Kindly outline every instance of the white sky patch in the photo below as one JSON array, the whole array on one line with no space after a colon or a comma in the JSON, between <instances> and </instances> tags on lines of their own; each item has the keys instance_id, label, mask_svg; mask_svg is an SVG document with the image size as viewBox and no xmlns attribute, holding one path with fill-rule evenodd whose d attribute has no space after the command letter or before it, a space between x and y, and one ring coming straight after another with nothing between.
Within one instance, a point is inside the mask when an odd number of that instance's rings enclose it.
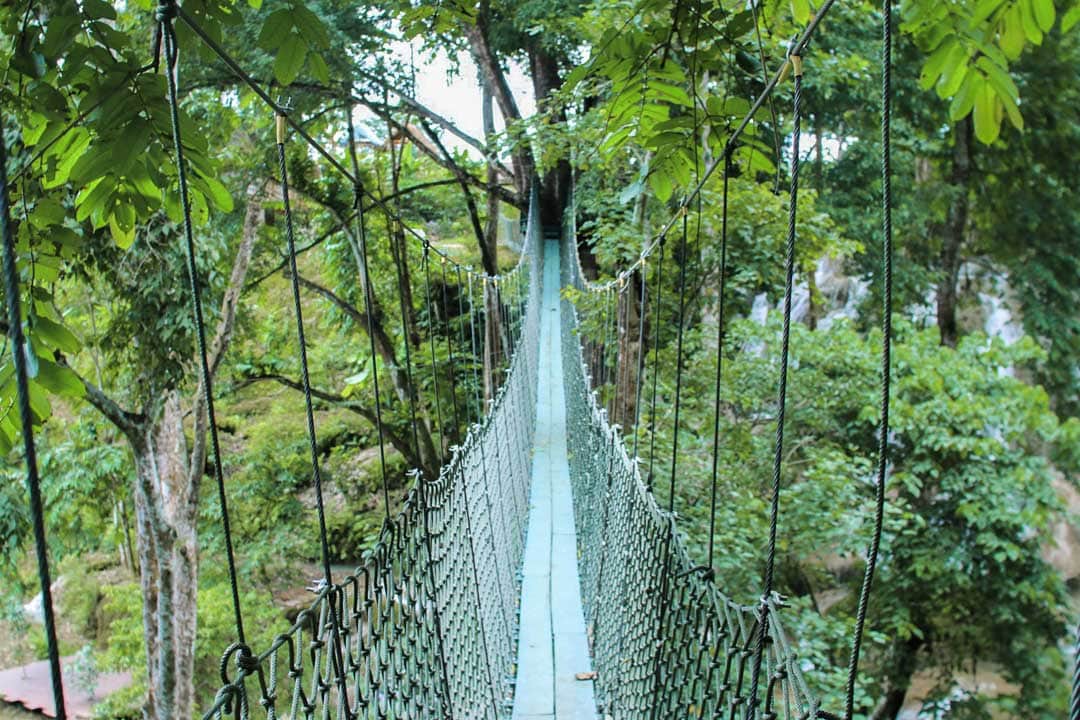
<instances>
[{"instance_id":1,"label":"white sky patch","mask_svg":"<svg viewBox=\"0 0 1080 720\"><path fill-rule=\"evenodd\" d=\"M454 63L442 49L432 58L414 45L416 64L417 101L451 121L464 132L483 142L482 95L477 76L477 69L468 53L461 53ZM511 62L507 79L522 116L527 117L536 112L531 81L520 64ZM472 157L479 158L479 152L445 130L440 137L450 150L467 150ZM408 58L410 51L410 44L402 42L394 45L390 51L399 57ZM494 112L496 129L503 129L502 114L495 103ZM364 112L362 118L375 120L374 115Z\"/></svg>"}]
</instances>

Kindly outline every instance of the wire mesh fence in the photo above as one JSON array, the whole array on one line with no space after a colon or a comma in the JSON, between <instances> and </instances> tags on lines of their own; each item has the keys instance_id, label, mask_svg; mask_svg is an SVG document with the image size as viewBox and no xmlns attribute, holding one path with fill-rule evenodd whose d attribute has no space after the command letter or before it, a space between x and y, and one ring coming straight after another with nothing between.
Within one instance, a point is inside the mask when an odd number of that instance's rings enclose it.
<instances>
[{"instance_id":1,"label":"wire mesh fence","mask_svg":"<svg viewBox=\"0 0 1080 720\"><path fill-rule=\"evenodd\" d=\"M514 352L504 381L481 422L473 425L435 480L417 475L396 516L385 522L378 540L356 571L339 582L319 588L310 606L265 649L234 645L226 650L221 661L221 688L202 718L249 717L282 718L439 719L484 720L509 717L513 686L520 569L527 516L529 469L534 430L538 337L540 230L534 202L528 225L524 260L498 283L514 291L504 293Z\"/></svg>"},{"instance_id":2,"label":"wire mesh fence","mask_svg":"<svg viewBox=\"0 0 1080 720\"><path fill-rule=\"evenodd\" d=\"M731 600L716 587L710 569L693 564L676 527L674 516L662 509L644 482L619 433L597 397L593 375L601 371L595 361L591 367L583 351L577 306L564 298L562 345L567 404L568 442L583 601L592 647L597 699L605 718L782 718L790 720L825 716L806 684L777 613L782 603L775 594L760 605L742 605ZM593 286L583 278L574 246L563 242L563 285L575 288L579 303L592 309L616 307L604 301L609 286ZM762 606L767 608L767 636L762 655L761 682L753 716L745 713L752 696L750 674L758 644ZM607 348L600 348L601 363L614 363Z\"/></svg>"}]
</instances>

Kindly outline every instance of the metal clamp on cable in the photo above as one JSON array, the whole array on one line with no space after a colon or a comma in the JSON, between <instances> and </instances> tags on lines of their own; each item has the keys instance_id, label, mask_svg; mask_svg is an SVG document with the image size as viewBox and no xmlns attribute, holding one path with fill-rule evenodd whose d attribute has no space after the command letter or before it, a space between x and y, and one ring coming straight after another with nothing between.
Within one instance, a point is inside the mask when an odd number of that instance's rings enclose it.
<instances>
[{"instance_id":1,"label":"metal clamp on cable","mask_svg":"<svg viewBox=\"0 0 1080 720\"><path fill-rule=\"evenodd\" d=\"M793 69L794 77L801 78L803 74L803 67L801 55L792 54L789 59Z\"/></svg>"},{"instance_id":2,"label":"metal clamp on cable","mask_svg":"<svg viewBox=\"0 0 1080 720\"><path fill-rule=\"evenodd\" d=\"M176 18L178 14L178 9L176 0L161 0L155 9L154 16L156 21L160 23L165 22L169 22Z\"/></svg>"},{"instance_id":3,"label":"metal clamp on cable","mask_svg":"<svg viewBox=\"0 0 1080 720\"><path fill-rule=\"evenodd\" d=\"M283 112L278 111L275 116L276 136L276 142L279 146L285 144L286 134L286 117Z\"/></svg>"}]
</instances>

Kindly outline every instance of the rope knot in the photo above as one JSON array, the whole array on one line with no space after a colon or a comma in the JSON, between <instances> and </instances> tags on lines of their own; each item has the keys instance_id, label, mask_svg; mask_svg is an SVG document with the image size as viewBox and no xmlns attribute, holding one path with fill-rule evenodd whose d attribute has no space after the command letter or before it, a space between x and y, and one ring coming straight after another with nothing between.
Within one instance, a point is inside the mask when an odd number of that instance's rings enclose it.
<instances>
[{"instance_id":1,"label":"rope knot","mask_svg":"<svg viewBox=\"0 0 1080 720\"><path fill-rule=\"evenodd\" d=\"M233 655L237 656L236 663L244 676L258 670L258 661L247 644L235 642L227 647L220 660L219 671L223 685L229 685L233 682L228 676L228 668L229 662Z\"/></svg>"},{"instance_id":2,"label":"rope knot","mask_svg":"<svg viewBox=\"0 0 1080 720\"><path fill-rule=\"evenodd\" d=\"M178 16L178 9L176 0L160 0L154 12L154 17L157 23L165 23L170 22Z\"/></svg>"},{"instance_id":3,"label":"rope knot","mask_svg":"<svg viewBox=\"0 0 1080 720\"><path fill-rule=\"evenodd\" d=\"M237 656L236 663L238 668L247 675L258 670L259 664L258 659L247 646L243 646Z\"/></svg>"}]
</instances>

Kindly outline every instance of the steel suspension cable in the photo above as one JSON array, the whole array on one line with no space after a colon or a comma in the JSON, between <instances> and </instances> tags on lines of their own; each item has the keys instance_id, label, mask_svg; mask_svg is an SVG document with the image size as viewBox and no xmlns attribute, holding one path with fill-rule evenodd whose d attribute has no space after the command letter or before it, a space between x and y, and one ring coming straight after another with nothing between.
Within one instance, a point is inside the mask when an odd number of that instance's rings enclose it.
<instances>
[{"instance_id":1,"label":"steel suspension cable","mask_svg":"<svg viewBox=\"0 0 1080 720\"><path fill-rule=\"evenodd\" d=\"M729 203L729 183L731 167L730 158L726 157L723 178L721 233L721 256L719 286L716 367L714 395L713 440L711 478L709 535L707 556L710 568L714 566L715 534L719 457L719 431L721 388L723 373L723 361L725 326L725 307L727 264L728 211Z\"/></svg>"},{"instance_id":2,"label":"steel suspension cable","mask_svg":"<svg viewBox=\"0 0 1080 720\"><path fill-rule=\"evenodd\" d=\"M328 587L333 587L322 483L322 476L319 457L305 336L292 213L290 203L285 144L286 126L283 115L277 114L276 119L276 142L285 224L285 231L289 260L290 282L296 323L302 386L305 402L305 415L313 475L324 581ZM345 677L343 656L340 639L337 603L332 597L327 604L329 609L331 628L330 656L334 675L343 704L346 720L352 717Z\"/></svg>"},{"instance_id":3,"label":"steel suspension cable","mask_svg":"<svg viewBox=\"0 0 1080 720\"><path fill-rule=\"evenodd\" d=\"M464 285L461 266L455 268L456 273L459 339L459 345L463 354L470 347L466 340L465 324L463 318L465 314L464 297ZM470 423L479 421L483 418L479 413L479 408L474 408L471 414L469 410L472 404L470 399L471 395L466 388L464 399L466 422ZM472 366L475 373L475 362L471 362ZM467 387L467 377L465 381Z\"/></svg>"},{"instance_id":4,"label":"steel suspension cable","mask_svg":"<svg viewBox=\"0 0 1080 720\"><path fill-rule=\"evenodd\" d=\"M641 287L638 317L639 330L638 335L637 352L635 360L635 393L634 434L633 457L636 463L639 455L639 435L642 377L644 373L643 357L645 338L644 334L647 312L646 304L647 274L647 264L643 261L639 269L639 274Z\"/></svg>"},{"instance_id":5,"label":"steel suspension cable","mask_svg":"<svg viewBox=\"0 0 1080 720\"><path fill-rule=\"evenodd\" d=\"M41 589L43 619L55 714L58 720L67 719L53 604L44 512L34 435L27 366L27 354L33 352L24 335L19 294L19 278L10 210L6 144L0 137L0 218L3 246L3 266L8 317L10 346L16 379L17 399L21 424L27 488L29 494L38 576Z\"/></svg>"},{"instance_id":6,"label":"steel suspension cable","mask_svg":"<svg viewBox=\"0 0 1080 720\"><path fill-rule=\"evenodd\" d=\"M466 273L470 313L469 318L470 332L470 343L473 359L474 393L479 417L483 417L486 411L483 400L483 392L482 381L479 375L479 366L483 362L478 353L478 342L475 324L475 317L477 313L473 292L473 274Z\"/></svg>"},{"instance_id":7,"label":"steel suspension cable","mask_svg":"<svg viewBox=\"0 0 1080 720\"><path fill-rule=\"evenodd\" d=\"M656 285L655 316L653 334L653 364L650 417L650 443L648 471L646 481L646 487L651 492L653 488L655 452L657 383L659 372L659 359L660 319L662 304L663 280L663 267L665 244L665 238L661 236L659 244L659 254Z\"/></svg>"},{"instance_id":8,"label":"steel suspension cable","mask_svg":"<svg viewBox=\"0 0 1080 720\"><path fill-rule=\"evenodd\" d=\"M425 295L429 341L432 378L436 409L437 423L440 439L438 450L438 455L441 463L446 451L446 439L439 388L435 341L435 322L433 318L433 306L431 298L430 282L429 253L430 244L425 240L422 261L424 272Z\"/></svg>"},{"instance_id":9,"label":"steel suspension cable","mask_svg":"<svg viewBox=\"0 0 1080 720\"><path fill-rule=\"evenodd\" d=\"M787 389L787 376L789 360L791 316L795 257L798 182L800 157L799 150L803 71L801 57L794 54L790 56L794 79L793 121L788 221L785 268L785 290L783 308L783 324L778 389L776 432L774 446L772 493L770 508L769 535L762 594L759 604L758 637L751 674L750 693L745 712L745 720L753 720L756 713L761 668L768 634L769 608L773 591L777 537Z\"/></svg>"},{"instance_id":10,"label":"steel suspension cable","mask_svg":"<svg viewBox=\"0 0 1080 720\"><path fill-rule=\"evenodd\" d=\"M369 349L372 366L374 404L378 442L381 480L385 510L386 521L391 519L391 510L385 452L384 426L382 416L380 387L374 323L375 306L372 275L369 270L369 256L367 240L365 216L362 201L363 189L358 185L355 189L355 204L357 215L357 229L360 247L360 256L363 274L363 289ZM279 132L284 134L285 128L280 115L278 116Z\"/></svg>"},{"instance_id":11,"label":"steel suspension cable","mask_svg":"<svg viewBox=\"0 0 1080 720\"><path fill-rule=\"evenodd\" d=\"M461 425L457 396L456 364L453 347L452 332L450 325L449 307L447 292L446 263L444 259L440 264L441 273L443 314L443 324L445 332L448 355L449 359L450 385L453 419L454 426L452 435L455 439L459 438Z\"/></svg>"},{"instance_id":12,"label":"steel suspension cable","mask_svg":"<svg viewBox=\"0 0 1080 720\"><path fill-rule=\"evenodd\" d=\"M687 243L688 223L687 215L684 211L683 217L680 250L679 294L675 369L676 373L676 379L672 447L671 467L667 508L669 513L674 512L674 506L678 457L678 449L683 371L683 347L685 324L685 307L686 267L689 261L689 256Z\"/></svg>"},{"instance_id":13,"label":"steel suspension cable","mask_svg":"<svg viewBox=\"0 0 1080 720\"><path fill-rule=\"evenodd\" d=\"M408 395L409 413L413 442L418 458L422 459L423 454L421 450L418 425L417 398L417 392L413 370L409 315L410 309L407 305L406 292L397 292L405 359L406 379L408 383ZM399 245L395 238L391 216L387 214L388 226L390 234L389 243L397 277L402 286L411 281L404 267L405 259L401 256L408 251L403 242Z\"/></svg>"},{"instance_id":14,"label":"steel suspension cable","mask_svg":"<svg viewBox=\"0 0 1080 720\"><path fill-rule=\"evenodd\" d=\"M881 158L882 186L882 338L880 404L881 416L878 429L878 454L876 472L874 527L861 588L850 656L845 701L845 720L851 720L854 710L854 698L862 639L867 616L869 599L879 553L884 520L885 492L889 454L888 444L891 376L892 259L893 250L891 164L891 111L892 89L891 54L892 44L892 0L882 0L882 15ZM1076 695L1074 690L1073 718L1080 716L1080 705L1075 701Z\"/></svg>"},{"instance_id":15,"label":"steel suspension cable","mask_svg":"<svg viewBox=\"0 0 1080 720\"><path fill-rule=\"evenodd\" d=\"M175 0L163 0L157 8L155 16L164 48L165 58L165 70L174 154L181 205L189 285L199 358L203 399L206 406L208 427L210 436L213 468L218 494L237 641L241 645L239 658L245 663L252 653L246 644L227 498L225 488L218 429L215 410L212 375L209 364L200 284L197 270L190 200L181 131L176 73L178 50L173 22L178 10Z\"/></svg>"}]
</instances>

